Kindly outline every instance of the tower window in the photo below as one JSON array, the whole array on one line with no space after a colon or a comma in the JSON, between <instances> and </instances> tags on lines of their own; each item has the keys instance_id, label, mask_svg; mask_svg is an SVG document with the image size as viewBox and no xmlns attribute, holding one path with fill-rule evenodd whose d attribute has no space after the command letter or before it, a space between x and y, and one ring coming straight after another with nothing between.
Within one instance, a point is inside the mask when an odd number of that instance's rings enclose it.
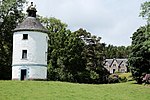
<instances>
[{"instance_id":1,"label":"tower window","mask_svg":"<svg viewBox=\"0 0 150 100\"><path fill-rule=\"evenodd\" d=\"M28 38L28 34L23 34L23 40L29 39Z\"/></svg>"},{"instance_id":2,"label":"tower window","mask_svg":"<svg viewBox=\"0 0 150 100\"><path fill-rule=\"evenodd\" d=\"M27 59L27 50L22 50L22 59Z\"/></svg>"}]
</instances>

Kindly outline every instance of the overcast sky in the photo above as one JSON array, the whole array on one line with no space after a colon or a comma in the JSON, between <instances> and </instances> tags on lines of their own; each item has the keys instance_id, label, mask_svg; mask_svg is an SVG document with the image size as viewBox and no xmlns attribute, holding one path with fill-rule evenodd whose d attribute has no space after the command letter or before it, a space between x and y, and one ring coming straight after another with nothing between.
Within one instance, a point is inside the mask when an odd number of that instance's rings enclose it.
<instances>
[{"instance_id":1,"label":"overcast sky","mask_svg":"<svg viewBox=\"0 0 150 100\"><path fill-rule=\"evenodd\" d=\"M60 19L60 20L68 25L68 28L74 31L78 30L80 28L86 29L89 32L97 36L103 37L102 38L102 42L105 42L106 44L110 44L118 46L122 45L127 46L131 44L131 40L130 38L135 31L141 26L146 24L146 23L143 19L139 17L140 7L142 2L147 1L147 0L28 0L30 5L30 1L33 1L38 11L37 13L42 16L47 17L54 17Z\"/></svg>"}]
</instances>

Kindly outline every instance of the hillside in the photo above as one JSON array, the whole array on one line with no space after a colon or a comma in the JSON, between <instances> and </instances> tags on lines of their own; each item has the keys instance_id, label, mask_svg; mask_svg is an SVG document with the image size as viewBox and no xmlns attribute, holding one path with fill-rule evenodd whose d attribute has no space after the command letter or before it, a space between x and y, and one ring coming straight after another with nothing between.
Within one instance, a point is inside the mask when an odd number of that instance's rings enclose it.
<instances>
[{"instance_id":1,"label":"hillside","mask_svg":"<svg viewBox=\"0 0 150 100\"><path fill-rule=\"evenodd\" d=\"M98 85L82 84L78 84L62 82L57 82L49 81L51 82L43 81L0 81L0 100L150 100L150 87L148 86L134 84L133 82L124 83L116 84L104 84Z\"/></svg>"}]
</instances>

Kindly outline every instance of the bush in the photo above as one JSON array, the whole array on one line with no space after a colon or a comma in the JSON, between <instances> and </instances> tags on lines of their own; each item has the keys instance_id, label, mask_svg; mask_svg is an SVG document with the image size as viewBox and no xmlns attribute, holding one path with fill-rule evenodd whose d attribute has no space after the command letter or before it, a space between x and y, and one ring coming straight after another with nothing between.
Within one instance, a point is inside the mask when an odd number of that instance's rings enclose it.
<instances>
[{"instance_id":1,"label":"bush","mask_svg":"<svg viewBox=\"0 0 150 100\"><path fill-rule=\"evenodd\" d=\"M124 76L120 76L119 78L119 82L127 82L127 78Z\"/></svg>"},{"instance_id":2,"label":"bush","mask_svg":"<svg viewBox=\"0 0 150 100\"><path fill-rule=\"evenodd\" d=\"M126 77L127 80L125 81L133 81L133 78L131 73L122 73L118 74L120 78L122 78Z\"/></svg>"},{"instance_id":3,"label":"bush","mask_svg":"<svg viewBox=\"0 0 150 100\"><path fill-rule=\"evenodd\" d=\"M109 76L108 79L108 83L119 83L119 76L117 74L113 74Z\"/></svg>"}]
</instances>

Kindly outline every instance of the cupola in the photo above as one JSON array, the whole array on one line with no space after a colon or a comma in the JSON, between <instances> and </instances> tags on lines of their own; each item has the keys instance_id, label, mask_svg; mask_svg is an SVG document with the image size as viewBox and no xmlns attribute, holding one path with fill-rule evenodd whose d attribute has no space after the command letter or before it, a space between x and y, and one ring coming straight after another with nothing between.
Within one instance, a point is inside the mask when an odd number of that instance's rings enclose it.
<instances>
[{"instance_id":1,"label":"cupola","mask_svg":"<svg viewBox=\"0 0 150 100\"><path fill-rule=\"evenodd\" d=\"M37 21L36 14L37 10L36 9L34 5L33 7L33 2L31 2L31 5L26 9L28 10L26 10L28 14L27 18L14 29L14 32L19 31L37 31L41 32L48 33L48 30L45 28L44 27L39 21L38 19Z\"/></svg>"}]
</instances>

